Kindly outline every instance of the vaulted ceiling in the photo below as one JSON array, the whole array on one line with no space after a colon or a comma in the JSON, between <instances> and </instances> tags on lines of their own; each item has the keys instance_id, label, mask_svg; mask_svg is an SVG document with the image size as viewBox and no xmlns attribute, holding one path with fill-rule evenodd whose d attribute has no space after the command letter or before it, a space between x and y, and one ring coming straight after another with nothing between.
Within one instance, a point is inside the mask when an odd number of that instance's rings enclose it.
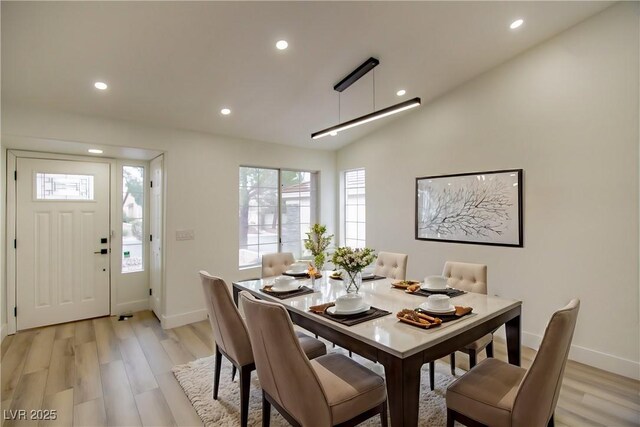
<instances>
[{"instance_id":1,"label":"vaulted ceiling","mask_svg":"<svg viewBox=\"0 0 640 427\"><path fill-rule=\"evenodd\" d=\"M32 106L284 144L332 149L342 146L395 119L389 118L313 142L310 133L338 123L339 117L343 121L373 110L373 73L369 73L339 97L333 85L371 55L382 62L375 70L375 105L378 109L419 95L423 104L611 5L607 2L2 2L2 103ZM520 17L526 21L518 30L510 30L509 23ZM282 51L275 49L276 40L287 39L290 48ZM102 80L110 85L106 91L97 91L92 84ZM223 106L233 110L229 116L219 114ZM406 96L397 97L398 89L406 89Z\"/></svg>"}]
</instances>

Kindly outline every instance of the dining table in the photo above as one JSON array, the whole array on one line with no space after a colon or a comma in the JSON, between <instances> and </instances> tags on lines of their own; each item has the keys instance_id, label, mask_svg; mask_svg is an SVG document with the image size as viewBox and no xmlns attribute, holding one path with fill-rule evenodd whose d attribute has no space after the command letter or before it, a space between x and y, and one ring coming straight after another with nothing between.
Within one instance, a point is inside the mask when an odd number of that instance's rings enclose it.
<instances>
[{"instance_id":1,"label":"dining table","mask_svg":"<svg viewBox=\"0 0 640 427\"><path fill-rule=\"evenodd\" d=\"M239 292L246 291L260 299L282 304L289 313L293 323L335 344L370 360L381 364L384 368L391 424L394 427L412 427L418 425L421 369L424 364L446 356L505 325L508 362L520 367L521 359L521 301L512 299L469 292L451 299L451 305L472 307L472 313L454 321L445 323L433 328L423 329L399 321L395 314L403 309L413 309L425 303L427 298L420 295L411 295L403 290L392 287L393 280L386 278L362 282L359 292L365 303L373 307L389 311L389 315L350 326L334 321L328 316L324 316L310 312L310 307L333 302L346 292L343 282L329 278L329 273L324 271L322 279L316 279L314 287L309 279L301 279L300 284L312 288L315 292L283 299L262 291L265 286L273 283L274 278L255 279L233 282L233 299L238 306Z\"/></svg>"}]
</instances>

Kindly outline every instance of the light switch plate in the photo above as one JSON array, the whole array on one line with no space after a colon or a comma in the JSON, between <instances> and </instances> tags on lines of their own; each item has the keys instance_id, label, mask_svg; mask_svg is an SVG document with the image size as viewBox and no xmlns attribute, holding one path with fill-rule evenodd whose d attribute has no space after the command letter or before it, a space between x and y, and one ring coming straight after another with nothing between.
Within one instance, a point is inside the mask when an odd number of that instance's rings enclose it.
<instances>
[{"instance_id":1,"label":"light switch plate","mask_svg":"<svg viewBox=\"0 0 640 427\"><path fill-rule=\"evenodd\" d=\"M176 233L176 239L177 241L186 240L194 240L195 236L194 230L190 229L191 230L177 230Z\"/></svg>"}]
</instances>

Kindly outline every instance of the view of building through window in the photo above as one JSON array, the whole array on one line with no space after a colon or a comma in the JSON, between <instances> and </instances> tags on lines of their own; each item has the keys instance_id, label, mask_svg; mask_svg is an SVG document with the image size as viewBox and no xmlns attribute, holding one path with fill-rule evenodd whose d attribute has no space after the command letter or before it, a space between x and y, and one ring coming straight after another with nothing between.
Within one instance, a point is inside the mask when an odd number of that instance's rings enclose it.
<instances>
[{"instance_id":1,"label":"view of building through window","mask_svg":"<svg viewBox=\"0 0 640 427\"><path fill-rule=\"evenodd\" d=\"M122 273L128 273L142 271L144 270L144 224L143 220L144 206L144 167L138 166L124 166L123 170L122 229Z\"/></svg>"},{"instance_id":2,"label":"view of building through window","mask_svg":"<svg viewBox=\"0 0 640 427\"><path fill-rule=\"evenodd\" d=\"M259 266L261 254L278 252L292 252L297 259L304 255L302 241L311 224L315 221L317 208L316 202L317 172L292 171L263 168L240 167L239 176L239 267Z\"/></svg>"},{"instance_id":3,"label":"view of building through window","mask_svg":"<svg viewBox=\"0 0 640 427\"><path fill-rule=\"evenodd\" d=\"M366 237L366 215L365 192L365 169L356 169L344 172L344 187L345 191L344 198L344 216L345 220L344 227L344 245L354 248L361 248L365 247Z\"/></svg>"}]
</instances>

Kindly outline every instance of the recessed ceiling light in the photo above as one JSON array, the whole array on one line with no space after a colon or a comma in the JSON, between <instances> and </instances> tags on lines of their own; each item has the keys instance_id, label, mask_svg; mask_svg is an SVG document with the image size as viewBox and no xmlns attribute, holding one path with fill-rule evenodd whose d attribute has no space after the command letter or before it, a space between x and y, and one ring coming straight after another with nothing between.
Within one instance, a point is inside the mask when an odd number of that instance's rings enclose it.
<instances>
[{"instance_id":1,"label":"recessed ceiling light","mask_svg":"<svg viewBox=\"0 0 640 427\"><path fill-rule=\"evenodd\" d=\"M406 94L406 90L402 89L400 90L398 90L396 94L398 96L404 96Z\"/></svg>"},{"instance_id":2,"label":"recessed ceiling light","mask_svg":"<svg viewBox=\"0 0 640 427\"><path fill-rule=\"evenodd\" d=\"M94 154L102 154L103 152L103 150L97 149L88 149L88 152Z\"/></svg>"},{"instance_id":3,"label":"recessed ceiling light","mask_svg":"<svg viewBox=\"0 0 640 427\"><path fill-rule=\"evenodd\" d=\"M232 111L228 108L224 108L220 110L221 114L225 115L229 115L231 112Z\"/></svg>"},{"instance_id":4,"label":"recessed ceiling light","mask_svg":"<svg viewBox=\"0 0 640 427\"><path fill-rule=\"evenodd\" d=\"M94 85L95 88L101 90L105 90L109 87L108 86L106 83L102 82L95 82Z\"/></svg>"},{"instance_id":5,"label":"recessed ceiling light","mask_svg":"<svg viewBox=\"0 0 640 427\"><path fill-rule=\"evenodd\" d=\"M516 29L520 27L524 23L523 19L517 19L510 24L510 28L512 29Z\"/></svg>"},{"instance_id":6,"label":"recessed ceiling light","mask_svg":"<svg viewBox=\"0 0 640 427\"><path fill-rule=\"evenodd\" d=\"M287 49L288 45L288 42L285 40L281 40L276 43L276 48L280 50L284 50Z\"/></svg>"}]
</instances>

